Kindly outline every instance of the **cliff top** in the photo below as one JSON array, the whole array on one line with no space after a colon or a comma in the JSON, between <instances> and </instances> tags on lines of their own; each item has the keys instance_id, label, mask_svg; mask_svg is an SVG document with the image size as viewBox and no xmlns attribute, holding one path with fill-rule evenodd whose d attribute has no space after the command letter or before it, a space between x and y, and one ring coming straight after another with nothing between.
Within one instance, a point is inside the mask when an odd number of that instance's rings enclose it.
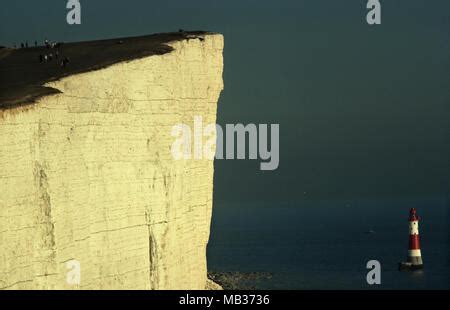
<instances>
[{"instance_id":1,"label":"cliff top","mask_svg":"<svg viewBox=\"0 0 450 310\"><path fill-rule=\"evenodd\" d=\"M174 49L167 44L168 42L194 38L207 34L207 32L196 31L194 32L180 32L156 34L145 36L112 39L69 43L60 43L56 47L50 48L43 46L16 49L4 48L0 49L0 110L8 109L27 104L33 103L39 97L58 92L58 90L41 85L70 75L99 69L119 62L131 60L153 55L159 55L167 53ZM50 52L53 56L52 60L40 59L46 55L50 55ZM58 51L58 56L56 59L56 51ZM66 61L65 65L61 62Z\"/></svg>"}]
</instances>

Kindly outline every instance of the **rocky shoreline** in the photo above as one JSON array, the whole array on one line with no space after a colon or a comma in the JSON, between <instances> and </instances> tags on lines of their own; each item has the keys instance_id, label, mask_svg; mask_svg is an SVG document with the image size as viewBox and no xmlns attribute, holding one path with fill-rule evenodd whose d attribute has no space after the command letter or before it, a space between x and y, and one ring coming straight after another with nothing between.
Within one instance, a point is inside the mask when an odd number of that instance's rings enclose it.
<instances>
[{"instance_id":1,"label":"rocky shoreline","mask_svg":"<svg viewBox=\"0 0 450 310\"><path fill-rule=\"evenodd\" d=\"M213 282L221 286L225 290L253 290L258 289L258 285L262 282L268 281L272 279L272 274L268 272L221 272L210 271L208 274L208 279Z\"/></svg>"}]
</instances>

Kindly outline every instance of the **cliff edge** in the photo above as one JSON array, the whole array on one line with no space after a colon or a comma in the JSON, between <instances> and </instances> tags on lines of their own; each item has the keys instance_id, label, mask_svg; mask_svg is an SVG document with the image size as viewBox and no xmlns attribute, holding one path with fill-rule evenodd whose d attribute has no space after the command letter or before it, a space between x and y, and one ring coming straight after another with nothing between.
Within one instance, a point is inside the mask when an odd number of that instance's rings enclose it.
<instances>
[{"instance_id":1,"label":"cliff edge","mask_svg":"<svg viewBox=\"0 0 450 310\"><path fill-rule=\"evenodd\" d=\"M204 124L215 123L217 103L223 84L223 38L221 34L198 33L168 34L135 38L66 44L61 53L71 54L71 62L64 71L57 66L45 71L46 62L11 74L10 88L2 82L0 100L0 289L204 289L207 285L206 253L212 210L213 160L174 160L170 150L175 138L171 136L172 126L183 123L193 128L194 116L202 116ZM1 80L7 82L6 75L25 55L40 52L34 49L12 51L0 60ZM77 49L83 49L83 60L77 59ZM101 60L101 51L110 46ZM133 46L132 39L140 42Z\"/></svg>"}]
</instances>

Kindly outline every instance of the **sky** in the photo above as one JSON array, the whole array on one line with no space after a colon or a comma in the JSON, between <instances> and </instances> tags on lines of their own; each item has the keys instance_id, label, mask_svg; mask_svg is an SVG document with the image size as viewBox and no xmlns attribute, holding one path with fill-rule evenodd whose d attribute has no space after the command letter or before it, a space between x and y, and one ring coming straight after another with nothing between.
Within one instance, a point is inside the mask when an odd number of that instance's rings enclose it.
<instances>
[{"instance_id":1,"label":"sky","mask_svg":"<svg viewBox=\"0 0 450 310\"><path fill-rule=\"evenodd\" d=\"M27 40L81 41L175 31L179 29L216 31L223 34L225 39L224 60L224 90L219 101L218 124L280 124L280 166L275 171L259 171L260 160L215 160L214 202L282 202L309 199L348 199L382 197L444 195L450 192L450 38L450 2L446 0L398 0L382 1L382 25L368 26L365 17L367 12L365 0L281 0L277 1L259 0L220 1L214 0L167 0L163 1L141 0L116 1L110 0L81 1L81 25L67 25L65 0L11 1L0 5L0 45L11 46Z\"/></svg>"}]
</instances>

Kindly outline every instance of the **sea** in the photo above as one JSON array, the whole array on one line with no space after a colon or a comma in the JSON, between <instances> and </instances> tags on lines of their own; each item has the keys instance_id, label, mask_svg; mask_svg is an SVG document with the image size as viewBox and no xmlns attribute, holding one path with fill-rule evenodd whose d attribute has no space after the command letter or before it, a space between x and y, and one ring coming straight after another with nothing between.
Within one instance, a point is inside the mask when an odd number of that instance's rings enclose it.
<instances>
[{"instance_id":1,"label":"sea","mask_svg":"<svg viewBox=\"0 0 450 310\"><path fill-rule=\"evenodd\" d=\"M257 289L408 289L450 289L450 214L448 198L444 196L429 197L368 199L325 201L304 201L297 203L257 203L253 204L219 203L214 206L211 233L207 254L208 270L216 272L271 273L271 278L256 279L253 286ZM398 270L398 262L406 260L408 245L408 214L411 207L416 208L421 220L419 224L422 255L424 266L423 270L411 272L402 272ZM369 270L366 263L376 259L380 264L380 284L370 284L366 281Z\"/></svg>"}]
</instances>

